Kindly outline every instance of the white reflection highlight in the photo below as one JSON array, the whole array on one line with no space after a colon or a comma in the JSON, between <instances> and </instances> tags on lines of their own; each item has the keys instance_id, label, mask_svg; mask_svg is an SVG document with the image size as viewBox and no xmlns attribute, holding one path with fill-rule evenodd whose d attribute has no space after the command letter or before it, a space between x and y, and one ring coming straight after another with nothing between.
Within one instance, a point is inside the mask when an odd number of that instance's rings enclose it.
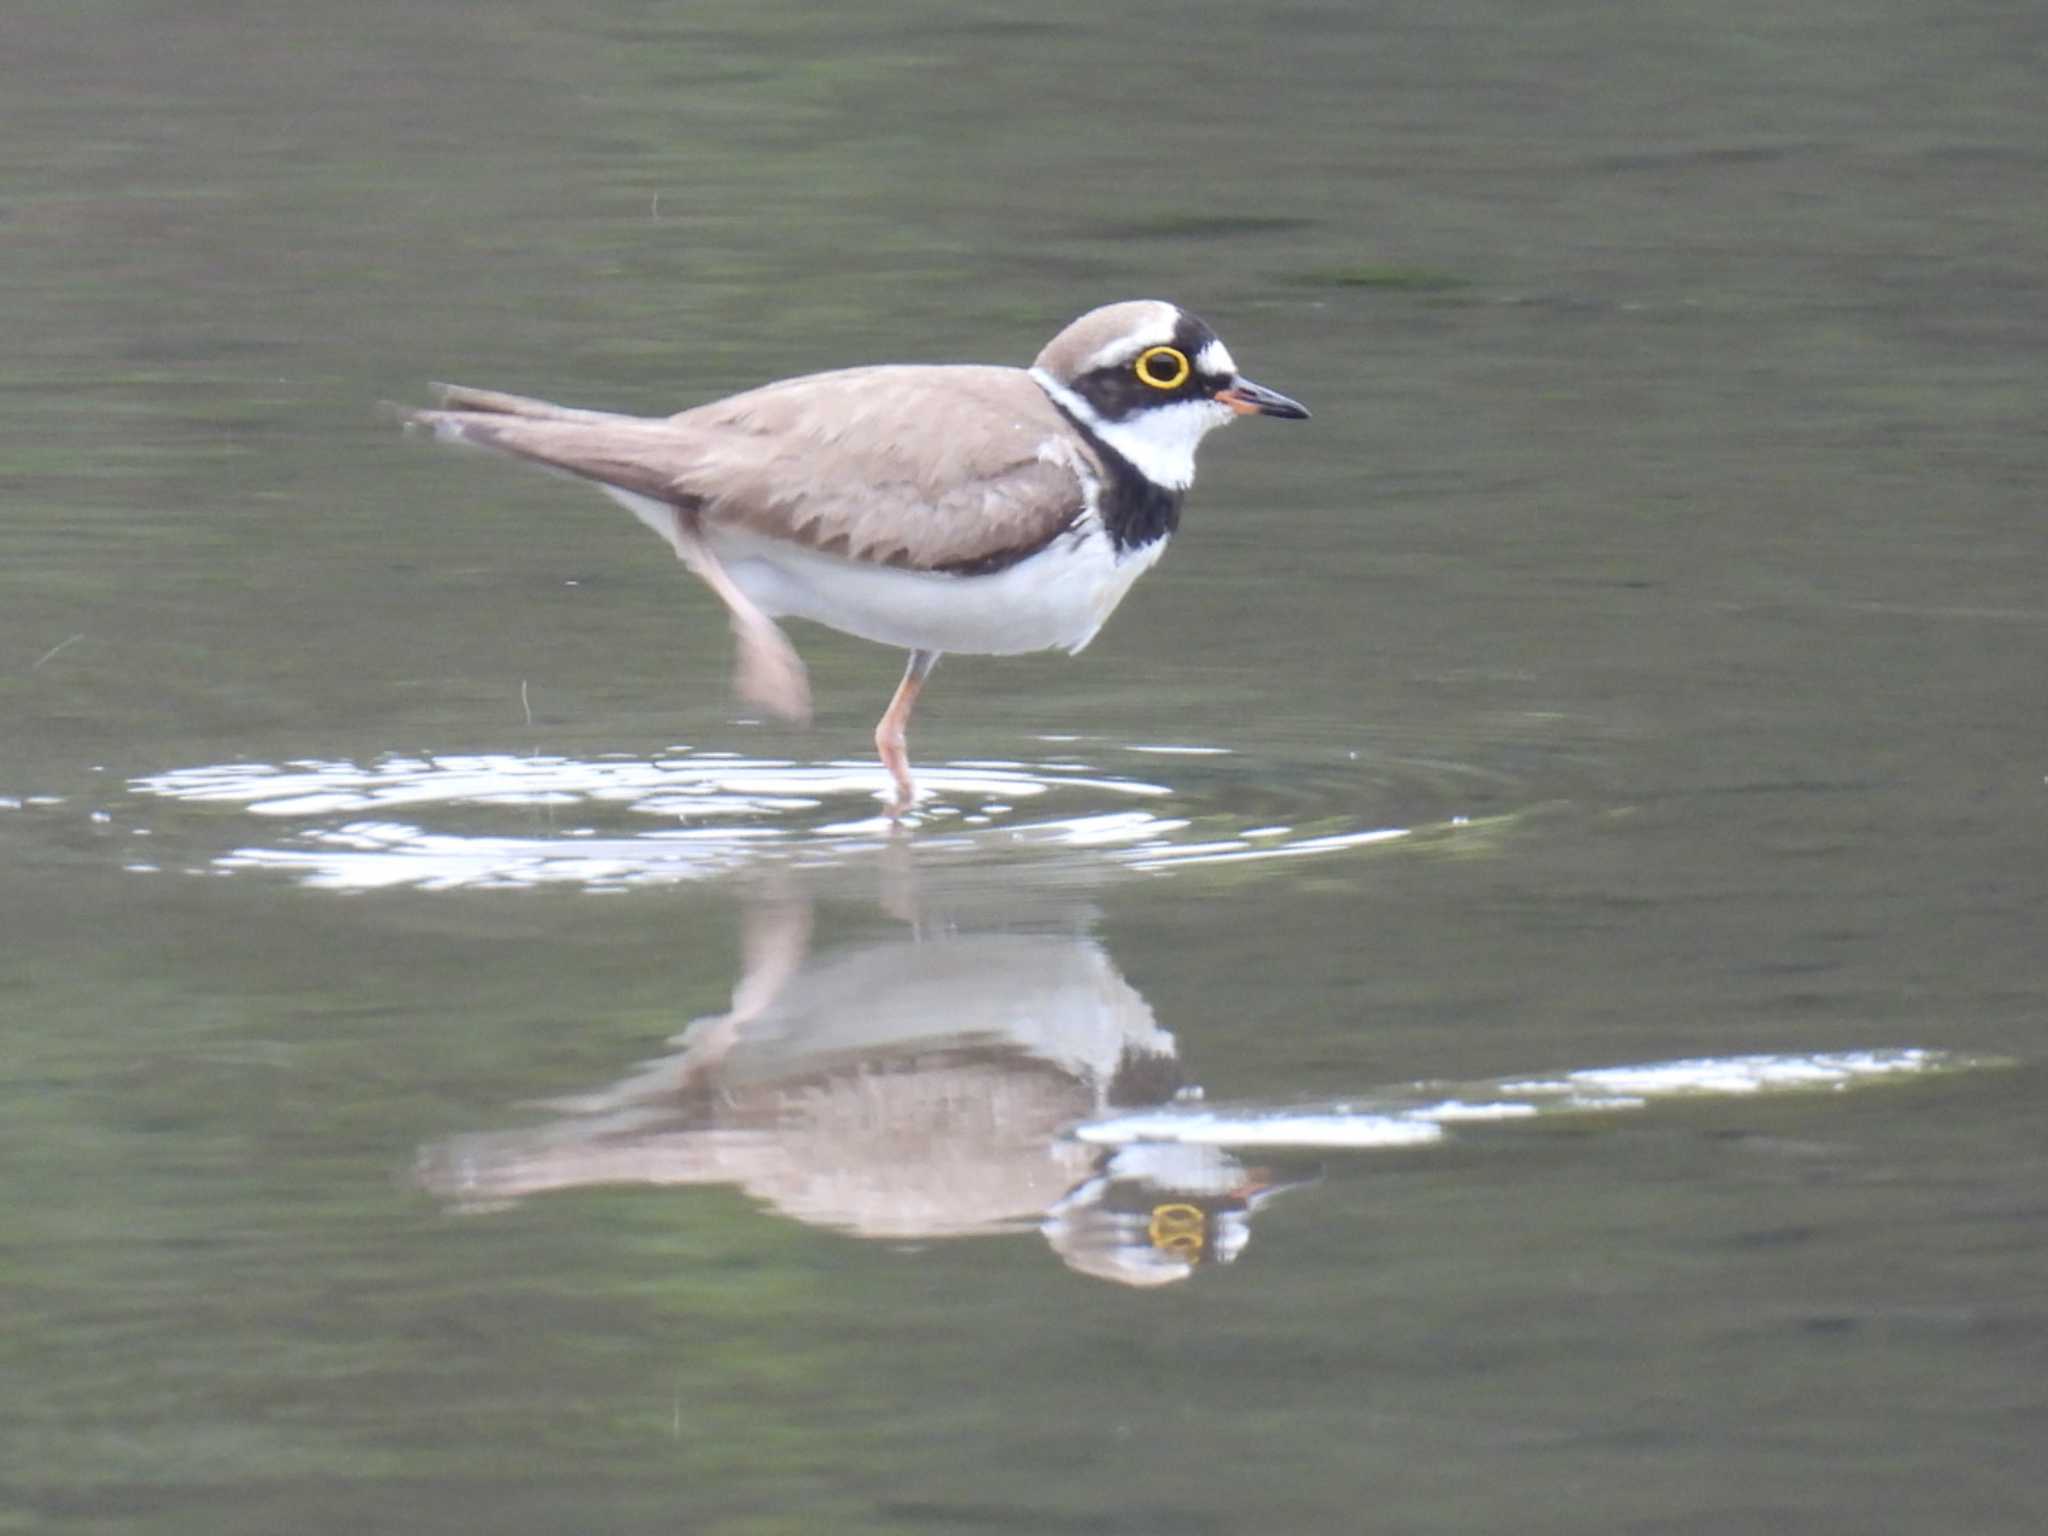
<instances>
[{"instance_id":1,"label":"white reflection highlight","mask_svg":"<svg viewBox=\"0 0 2048 1536\"><path fill-rule=\"evenodd\" d=\"M1163 1106L1138 1114L1107 1117L1076 1128L1072 1134L1087 1143L1108 1146L1163 1143L1240 1148L1327 1150L1423 1145L1443 1139L1446 1127L1464 1123L1523 1121L1536 1117L1635 1110L1665 1100L1793 1092L1840 1091L1901 1077L1961 1071L1993 1064L1982 1060L1918 1047L1892 1050L1699 1058L1571 1071L1554 1076L1467 1084L1422 1084L1343 1103L1278 1107Z\"/></svg>"},{"instance_id":2,"label":"white reflection highlight","mask_svg":"<svg viewBox=\"0 0 2048 1536\"><path fill-rule=\"evenodd\" d=\"M1423 1120L1340 1111L1202 1111L1181 1113L1170 1110L1122 1117L1075 1128L1074 1137L1087 1144L1115 1146L1154 1143L1244 1148L1364 1149L1422 1145L1443 1139L1442 1127Z\"/></svg>"}]
</instances>

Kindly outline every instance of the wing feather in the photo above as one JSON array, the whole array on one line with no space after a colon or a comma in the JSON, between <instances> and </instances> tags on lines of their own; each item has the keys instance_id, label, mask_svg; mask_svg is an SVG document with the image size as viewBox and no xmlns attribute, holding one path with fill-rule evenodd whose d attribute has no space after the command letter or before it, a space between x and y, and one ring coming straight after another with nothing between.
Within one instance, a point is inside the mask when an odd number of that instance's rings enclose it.
<instances>
[{"instance_id":1,"label":"wing feather","mask_svg":"<svg viewBox=\"0 0 2048 1536\"><path fill-rule=\"evenodd\" d=\"M1100 468L1027 373L1005 368L897 366L859 369L795 378L661 419L571 410L520 397L450 386L443 393L451 409L413 413L408 420L445 437L479 444L582 477L688 508L708 530L724 525L858 561L926 570L994 570L1044 546L1079 515Z\"/></svg>"}]
</instances>

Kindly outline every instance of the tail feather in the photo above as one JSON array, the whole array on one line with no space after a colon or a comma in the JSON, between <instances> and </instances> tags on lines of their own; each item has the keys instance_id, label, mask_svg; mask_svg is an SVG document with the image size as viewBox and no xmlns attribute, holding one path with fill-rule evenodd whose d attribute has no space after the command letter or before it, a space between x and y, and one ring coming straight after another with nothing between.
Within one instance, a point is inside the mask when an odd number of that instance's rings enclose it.
<instances>
[{"instance_id":1,"label":"tail feather","mask_svg":"<svg viewBox=\"0 0 2048 1536\"><path fill-rule=\"evenodd\" d=\"M434 408L416 408L380 401L379 412L405 429L446 442L460 442L519 451L501 440L500 425L509 421L580 423L621 420L610 413L562 406L536 398L446 383L429 385L438 403Z\"/></svg>"},{"instance_id":2,"label":"tail feather","mask_svg":"<svg viewBox=\"0 0 2048 1536\"><path fill-rule=\"evenodd\" d=\"M535 398L447 383L435 383L430 386L441 409L445 411L511 416L541 420L589 420L604 418L608 413L562 406Z\"/></svg>"},{"instance_id":3,"label":"tail feather","mask_svg":"<svg viewBox=\"0 0 2048 1536\"><path fill-rule=\"evenodd\" d=\"M404 431L431 437L444 442L466 442L483 446L496 446L490 439L490 430L494 424L494 417L486 414L413 408L386 401L378 404L379 415L396 422Z\"/></svg>"}]
</instances>

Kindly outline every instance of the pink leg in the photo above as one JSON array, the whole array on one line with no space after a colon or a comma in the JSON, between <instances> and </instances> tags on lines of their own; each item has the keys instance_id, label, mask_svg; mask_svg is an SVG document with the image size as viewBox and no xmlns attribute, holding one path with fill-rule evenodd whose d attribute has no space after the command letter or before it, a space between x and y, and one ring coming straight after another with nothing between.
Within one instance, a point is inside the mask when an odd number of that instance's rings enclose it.
<instances>
[{"instance_id":1,"label":"pink leg","mask_svg":"<svg viewBox=\"0 0 2048 1536\"><path fill-rule=\"evenodd\" d=\"M925 680L940 658L939 652L913 650L894 696L876 728L874 737L877 753L895 785L896 797L888 809L892 818L903 816L915 804L916 794L909 766L906 745L906 728L916 700Z\"/></svg>"}]
</instances>

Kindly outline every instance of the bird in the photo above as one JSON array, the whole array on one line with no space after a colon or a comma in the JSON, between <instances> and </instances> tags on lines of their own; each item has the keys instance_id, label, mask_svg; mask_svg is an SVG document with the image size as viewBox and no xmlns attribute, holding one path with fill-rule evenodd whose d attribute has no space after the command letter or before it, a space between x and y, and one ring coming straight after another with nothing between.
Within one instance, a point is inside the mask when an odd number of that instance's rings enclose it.
<instances>
[{"instance_id":1,"label":"bird","mask_svg":"<svg viewBox=\"0 0 2048 1536\"><path fill-rule=\"evenodd\" d=\"M918 801L907 749L907 726L923 685L944 652L1002 655L1085 647L1176 531L1203 437L1238 416L1308 419L1304 405L1247 378L1207 323L1173 302L1137 299L1092 309L1055 334L1029 368L964 364L898 364L856 367L785 379L660 418L615 414L463 385L434 385L435 408L394 408L403 426L439 440L481 447L589 482L653 530L726 607L736 642L734 689L746 703L783 719L807 723L812 708L805 667L776 620L796 617L909 653L901 680L873 735L893 790L888 814L900 820Z\"/></svg>"}]
</instances>

